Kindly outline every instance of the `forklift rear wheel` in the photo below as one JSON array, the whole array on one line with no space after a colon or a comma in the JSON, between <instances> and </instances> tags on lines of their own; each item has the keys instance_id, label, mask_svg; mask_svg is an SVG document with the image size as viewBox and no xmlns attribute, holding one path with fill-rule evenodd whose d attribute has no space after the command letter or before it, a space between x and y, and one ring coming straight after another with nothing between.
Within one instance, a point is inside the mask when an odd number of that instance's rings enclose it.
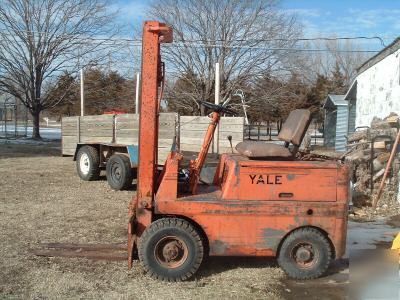
<instances>
[{"instance_id":1,"label":"forklift rear wheel","mask_svg":"<svg viewBox=\"0 0 400 300\"><path fill-rule=\"evenodd\" d=\"M332 249L329 241L321 232L314 228L302 228L296 230L289 234L283 242L278 257L278 262L280 266L291 278L304 280L317 278L324 274L331 262L332 258Z\"/></svg>"},{"instance_id":2,"label":"forklift rear wheel","mask_svg":"<svg viewBox=\"0 0 400 300\"><path fill-rule=\"evenodd\" d=\"M130 161L128 157L122 154L114 154L108 159L106 166L106 175L108 183L111 188L115 190L122 190L126 189L130 187L133 179L131 166Z\"/></svg>"},{"instance_id":3,"label":"forklift rear wheel","mask_svg":"<svg viewBox=\"0 0 400 300\"><path fill-rule=\"evenodd\" d=\"M203 259L204 251L203 243L200 235L196 229L188 222L184 220L176 218L163 218L152 223L144 232L139 241L138 250L139 258L145 270L154 278L165 281L182 281L190 278L198 269Z\"/></svg>"},{"instance_id":4,"label":"forklift rear wheel","mask_svg":"<svg viewBox=\"0 0 400 300\"><path fill-rule=\"evenodd\" d=\"M79 176L82 180L89 181L98 180L100 173L100 159L99 154L96 148L91 146L84 146L79 149L77 155L76 162L76 166L77 172Z\"/></svg>"}]
</instances>

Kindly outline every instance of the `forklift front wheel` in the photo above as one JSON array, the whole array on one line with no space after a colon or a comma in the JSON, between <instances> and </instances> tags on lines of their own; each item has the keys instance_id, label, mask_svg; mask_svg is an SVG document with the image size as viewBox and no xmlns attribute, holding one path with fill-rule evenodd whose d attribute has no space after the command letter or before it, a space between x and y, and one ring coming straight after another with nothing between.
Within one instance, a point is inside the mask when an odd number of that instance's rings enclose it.
<instances>
[{"instance_id":1,"label":"forklift front wheel","mask_svg":"<svg viewBox=\"0 0 400 300\"><path fill-rule=\"evenodd\" d=\"M200 234L197 231L190 223L184 220L176 218L163 218L154 222L145 230L138 243L138 250L139 258L144 268L151 277L165 281L182 281L190 278L198 269L203 259L204 252L204 248Z\"/></svg>"},{"instance_id":2,"label":"forklift front wheel","mask_svg":"<svg viewBox=\"0 0 400 300\"><path fill-rule=\"evenodd\" d=\"M331 246L328 240L321 232L314 228L301 228L294 231L287 236L283 242L278 257L278 263L283 270L292 278L301 280L318 278L325 273L331 263L332 257L332 251Z\"/></svg>"},{"instance_id":3,"label":"forklift front wheel","mask_svg":"<svg viewBox=\"0 0 400 300\"><path fill-rule=\"evenodd\" d=\"M133 178L132 177L132 171L130 161L128 157L122 154L114 154L108 159L106 166L106 175L108 183L111 188L115 190L122 190L127 189L131 186Z\"/></svg>"}]
</instances>

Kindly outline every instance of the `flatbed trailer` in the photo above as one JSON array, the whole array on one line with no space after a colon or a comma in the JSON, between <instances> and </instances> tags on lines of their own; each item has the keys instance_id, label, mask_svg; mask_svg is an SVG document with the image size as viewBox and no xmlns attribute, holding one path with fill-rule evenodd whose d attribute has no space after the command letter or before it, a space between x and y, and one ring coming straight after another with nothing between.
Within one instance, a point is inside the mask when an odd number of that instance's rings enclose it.
<instances>
[{"instance_id":1,"label":"flatbed trailer","mask_svg":"<svg viewBox=\"0 0 400 300\"><path fill-rule=\"evenodd\" d=\"M76 164L77 173L81 179L87 181L98 180L101 170L106 170L106 175L108 183L113 189L118 190L126 189L130 187L135 176L138 163L138 140L139 128L138 124L139 116L135 114L108 114L104 115L78 116L62 118L62 156L72 156ZM176 127L178 123L178 116L174 113L160 113L159 137L158 142L158 163L163 164L167 157L176 136Z\"/></svg>"}]
</instances>

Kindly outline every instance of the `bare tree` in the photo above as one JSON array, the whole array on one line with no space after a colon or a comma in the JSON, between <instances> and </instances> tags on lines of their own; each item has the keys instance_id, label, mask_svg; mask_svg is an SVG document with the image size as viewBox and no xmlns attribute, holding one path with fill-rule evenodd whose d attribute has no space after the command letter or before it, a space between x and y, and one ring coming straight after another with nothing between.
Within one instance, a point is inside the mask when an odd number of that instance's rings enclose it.
<instances>
[{"instance_id":1,"label":"bare tree","mask_svg":"<svg viewBox=\"0 0 400 300\"><path fill-rule=\"evenodd\" d=\"M363 48L358 45L351 40L339 40L333 36L326 38L329 40L321 40L309 42L304 45L304 47L315 50L307 53L298 53L298 62L301 62L304 76L310 83L315 81L318 74L329 78L338 66L345 79L345 85L349 86L356 76L357 68L370 57L371 53L362 52Z\"/></svg>"},{"instance_id":2,"label":"bare tree","mask_svg":"<svg viewBox=\"0 0 400 300\"><path fill-rule=\"evenodd\" d=\"M284 50L295 45L294 39L298 37L300 33L296 20L291 16L279 11L276 7L276 1L270 0L158 0L151 3L148 15L172 26L174 30L175 44L165 46L166 59L174 72L178 74L177 78L183 74L194 74L190 93L181 94L181 89L168 89L167 97L171 103L175 99L181 99L175 106L181 106L190 110L197 106L197 100L211 101L214 96L215 63L219 61L221 68L221 93L223 98L229 97L233 91L244 84L250 78L255 78L266 73L281 72L285 64L285 59L289 52ZM186 76L185 85L190 84Z\"/></svg>"},{"instance_id":3,"label":"bare tree","mask_svg":"<svg viewBox=\"0 0 400 300\"><path fill-rule=\"evenodd\" d=\"M66 92L55 97L52 92L53 84L63 71L70 70L77 71L81 67L93 61L94 57L99 60L99 54L104 52L106 46L105 39L97 40L96 37L111 37L115 30L112 20L115 15L107 10L107 1L97 0L2 0L0 4L0 90L12 95L28 108L33 118L33 138L40 138L39 125L39 117L42 110L59 105L68 94L68 87L64 87Z\"/></svg>"}]
</instances>

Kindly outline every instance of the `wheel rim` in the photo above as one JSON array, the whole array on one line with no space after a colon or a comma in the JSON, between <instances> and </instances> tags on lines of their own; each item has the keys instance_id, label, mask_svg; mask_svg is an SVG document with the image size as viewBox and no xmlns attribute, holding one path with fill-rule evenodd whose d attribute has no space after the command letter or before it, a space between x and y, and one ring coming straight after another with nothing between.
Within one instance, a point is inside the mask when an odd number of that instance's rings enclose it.
<instances>
[{"instance_id":1,"label":"wheel rim","mask_svg":"<svg viewBox=\"0 0 400 300\"><path fill-rule=\"evenodd\" d=\"M313 245L307 242L303 242L296 244L291 250L291 257L299 268L304 269L309 269L314 267L317 263L319 259L319 251L313 247Z\"/></svg>"},{"instance_id":2,"label":"wheel rim","mask_svg":"<svg viewBox=\"0 0 400 300\"><path fill-rule=\"evenodd\" d=\"M120 182L122 177L122 169L120 164L116 162L113 162L111 166L111 174L113 181Z\"/></svg>"},{"instance_id":3,"label":"wheel rim","mask_svg":"<svg viewBox=\"0 0 400 300\"><path fill-rule=\"evenodd\" d=\"M85 175L87 175L89 173L90 167L90 162L88 154L84 153L82 153L80 157L80 159L79 163L81 172Z\"/></svg>"},{"instance_id":4,"label":"wheel rim","mask_svg":"<svg viewBox=\"0 0 400 300\"><path fill-rule=\"evenodd\" d=\"M154 255L158 263L163 267L172 269L177 268L183 265L187 259L188 255L188 248L185 242L181 239L175 236L166 236L157 242L156 247L155 245Z\"/></svg>"}]
</instances>

